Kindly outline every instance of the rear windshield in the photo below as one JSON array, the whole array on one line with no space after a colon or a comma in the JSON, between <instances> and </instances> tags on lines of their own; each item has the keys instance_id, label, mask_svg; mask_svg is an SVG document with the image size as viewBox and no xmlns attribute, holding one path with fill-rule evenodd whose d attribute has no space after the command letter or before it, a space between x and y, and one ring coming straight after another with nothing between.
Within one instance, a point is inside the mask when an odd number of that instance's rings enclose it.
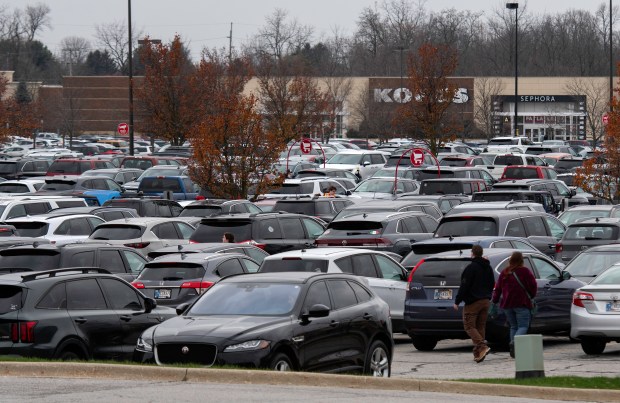
<instances>
[{"instance_id":1,"label":"rear windshield","mask_svg":"<svg viewBox=\"0 0 620 403\"><path fill-rule=\"evenodd\" d=\"M13 173L17 171L17 164L15 163L4 162L0 162L0 175L2 174Z\"/></svg>"},{"instance_id":2,"label":"rear windshield","mask_svg":"<svg viewBox=\"0 0 620 403\"><path fill-rule=\"evenodd\" d=\"M17 230L20 236L29 237L35 237L46 236L48 229L48 224L43 222L10 222Z\"/></svg>"},{"instance_id":3,"label":"rear windshield","mask_svg":"<svg viewBox=\"0 0 620 403\"><path fill-rule=\"evenodd\" d=\"M448 178L452 178L457 177L455 171L447 170L442 170L438 171L437 169L427 169L419 171L419 180L429 179Z\"/></svg>"},{"instance_id":4,"label":"rear windshield","mask_svg":"<svg viewBox=\"0 0 620 403\"><path fill-rule=\"evenodd\" d=\"M443 166L459 167L463 167L467 165L467 160L463 159L443 159L440 161L440 165Z\"/></svg>"},{"instance_id":5,"label":"rear windshield","mask_svg":"<svg viewBox=\"0 0 620 403\"><path fill-rule=\"evenodd\" d=\"M537 168L512 167L508 167L505 171L503 176L506 178L515 179L534 179L539 177Z\"/></svg>"},{"instance_id":6,"label":"rear windshield","mask_svg":"<svg viewBox=\"0 0 620 403\"><path fill-rule=\"evenodd\" d=\"M220 214L222 210L220 206L186 206L181 212L179 216L184 217L204 217L208 216L212 214Z\"/></svg>"},{"instance_id":7,"label":"rear windshield","mask_svg":"<svg viewBox=\"0 0 620 403\"><path fill-rule=\"evenodd\" d=\"M22 288L16 286L0 285L0 315L3 314L14 311L16 311L22 308ZM11 336L8 333L4 334L5 327L0 326L0 341L7 339Z\"/></svg>"},{"instance_id":8,"label":"rear windshield","mask_svg":"<svg viewBox=\"0 0 620 403\"><path fill-rule=\"evenodd\" d=\"M71 190L75 188L76 183L72 181L46 181L46 183L42 186L40 190L58 191L62 191Z\"/></svg>"},{"instance_id":9,"label":"rear windshield","mask_svg":"<svg viewBox=\"0 0 620 403\"><path fill-rule=\"evenodd\" d=\"M90 237L91 239L106 240L120 240L140 238L145 229L141 226L125 225L107 225L105 226L100 226L96 228Z\"/></svg>"},{"instance_id":10,"label":"rear windshield","mask_svg":"<svg viewBox=\"0 0 620 403\"><path fill-rule=\"evenodd\" d=\"M356 235L377 235L382 233L384 229L381 222L365 221L349 221L345 220L345 221L332 222L324 234L333 236L336 235L342 236L347 235L351 236Z\"/></svg>"},{"instance_id":11,"label":"rear windshield","mask_svg":"<svg viewBox=\"0 0 620 403\"><path fill-rule=\"evenodd\" d=\"M273 210L278 211L283 211L293 213L303 214L308 215L315 215L315 202L299 202L281 201L277 201L273 209Z\"/></svg>"},{"instance_id":12,"label":"rear windshield","mask_svg":"<svg viewBox=\"0 0 620 403\"><path fill-rule=\"evenodd\" d=\"M301 171L303 172L299 172L296 176L296 178L312 177L321 176L326 176L328 175L324 172L318 171Z\"/></svg>"},{"instance_id":13,"label":"rear windshield","mask_svg":"<svg viewBox=\"0 0 620 403\"><path fill-rule=\"evenodd\" d=\"M143 269L138 278L139 280L152 281L177 281L189 279L196 279L204 277L206 271L202 265L189 263L150 263Z\"/></svg>"},{"instance_id":14,"label":"rear windshield","mask_svg":"<svg viewBox=\"0 0 620 403\"><path fill-rule=\"evenodd\" d=\"M0 193L24 193L29 192L28 187L27 185L23 184L14 184L10 183L6 184L4 183L0 183Z\"/></svg>"},{"instance_id":15,"label":"rear windshield","mask_svg":"<svg viewBox=\"0 0 620 403\"><path fill-rule=\"evenodd\" d=\"M456 217L454 218L444 218L436 230L435 237L443 237L474 236L498 236L498 230L496 222L492 218L478 217Z\"/></svg>"},{"instance_id":16,"label":"rear windshield","mask_svg":"<svg viewBox=\"0 0 620 403\"><path fill-rule=\"evenodd\" d=\"M523 160L522 161L522 157L513 155L499 155L495 157L494 164L497 165L521 165Z\"/></svg>"},{"instance_id":17,"label":"rear windshield","mask_svg":"<svg viewBox=\"0 0 620 403\"><path fill-rule=\"evenodd\" d=\"M0 268L3 269L12 268L16 269L21 268L26 268L30 269L35 268L38 270L50 270L60 268L60 255L58 251L39 249L24 249L3 250L0 256Z\"/></svg>"},{"instance_id":18,"label":"rear windshield","mask_svg":"<svg viewBox=\"0 0 620 403\"><path fill-rule=\"evenodd\" d=\"M454 250L458 250L469 251L472 246L471 242L467 244L459 243L445 243L440 244L419 244L421 245L412 244L412 250L400 263L407 268L413 267L421 260L433 254Z\"/></svg>"},{"instance_id":19,"label":"rear windshield","mask_svg":"<svg viewBox=\"0 0 620 403\"><path fill-rule=\"evenodd\" d=\"M203 220L192 235L190 240L201 243L216 242L221 242L223 234L226 232L232 233L236 242L241 242L249 240L252 240L252 221L226 220L221 221L217 220L210 220L206 222Z\"/></svg>"},{"instance_id":20,"label":"rear windshield","mask_svg":"<svg viewBox=\"0 0 620 403\"><path fill-rule=\"evenodd\" d=\"M443 182L440 181L436 182L422 182L419 193L427 195L440 194L459 194L464 193L463 188L463 183L459 182ZM470 188L470 192L465 193L471 193L471 186Z\"/></svg>"},{"instance_id":21,"label":"rear windshield","mask_svg":"<svg viewBox=\"0 0 620 403\"><path fill-rule=\"evenodd\" d=\"M618 239L618 227L614 226L591 226L570 226L567 230L564 236L564 240L614 240Z\"/></svg>"},{"instance_id":22,"label":"rear windshield","mask_svg":"<svg viewBox=\"0 0 620 403\"><path fill-rule=\"evenodd\" d=\"M459 286L462 273L466 266L471 263L471 259L461 260L447 259L445 260L432 260L423 262L414 272L412 278L412 282L420 283L424 286L449 287Z\"/></svg>"},{"instance_id":23,"label":"rear windshield","mask_svg":"<svg viewBox=\"0 0 620 403\"><path fill-rule=\"evenodd\" d=\"M75 173L80 172L80 164L75 161L56 161L49 167L48 173Z\"/></svg>"},{"instance_id":24,"label":"rear windshield","mask_svg":"<svg viewBox=\"0 0 620 403\"><path fill-rule=\"evenodd\" d=\"M481 193L475 193L472 197L472 201L481 202L494 202L501 201L524 200L534 200L536 196L526 194L506 193L489 193L483 192Z\"/></svg>"},{"instance_id":25,"label":"rear windshield","mask_svg":"<svg viewBox=\"0 0 620 403\"><path fill-rule=\"evenodd\" d=\"M312 259L290 258L292 259L282 258L284 259L264 260L259 272L321 272L326 273L327 271L328 261L324 260Z\"/></svg>"},{"instance_id":26,"label":"rear windshield","mask_svg":"<svg viewBox=\"0 0 620 403\"><path fill-rule=\"evenodd\" d=\"M493 139L489 140L488 145L516 145L518 144L518 140L516 139L512 139L508 138L510 139Z\"/></svg>"},{"instance_id":27,"label":"rear windshield","mask_svg":"<svg viewBox=\"0 0 620 403\"><path fill-rule=\"evenodd\" d=\"M140 169L145 170L153 166L153 164L151 160L146 159L124 159L122 165L125 168L136 168Z\"/></svg>"},{"instance_id":28,"label":"rear windshield","mask_svg":"<svg viewBox=\"0 0 620 403\"><path fill-rule=\"evenodd\" d=\"M308 194L313 193L314 189L314 184L309 182L310 183L290 184L285 184L280 188L272 190L270 193L275 194Z\"/></svg>"},{"instance_id":29,"label":"rear windshield","mask_svg":"<svg viewBox=\"0 0 620 403\"><path fill-rule=\"evenodd\" d=\"M161 192L165 191L182 192L183 190L180 179L174 178L144 178L140 183L140 190L147 192Z\"/></svg>"}]
</instances>

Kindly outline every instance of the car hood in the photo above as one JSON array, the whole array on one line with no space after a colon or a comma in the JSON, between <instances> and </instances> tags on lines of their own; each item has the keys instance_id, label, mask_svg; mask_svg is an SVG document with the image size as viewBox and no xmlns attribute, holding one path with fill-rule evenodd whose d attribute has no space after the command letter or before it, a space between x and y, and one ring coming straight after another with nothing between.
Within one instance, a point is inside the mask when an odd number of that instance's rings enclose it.
<instances>
[{"instance_id":1,"label":"car hood","mask_svg":"<svg viewBox=\"0 0 620 403\"><path fill-rule=\"evenodd\" d=\"M249 337L253 334L259 335L272 328L288 324L293 320L290 316L256 316L234 315L218 315L216 316L181 316L168 320L157 326L154 332L153 337L155 343L179 340L193 340L197 338L224 339L231 339L233 340L244 337Z\"/></svg>"},{"instance_id":2,"label":"car hood","mask_svg":"<svg viewBox=\"0 0 620 403\"><path fill-rule=\"evenodd\" d=\"M360 165L358 164L331 164L327 163L326 165L325 163L325 168L345 169L348 170L356 169L360 168Z\"/></svg>"}]
</instances>

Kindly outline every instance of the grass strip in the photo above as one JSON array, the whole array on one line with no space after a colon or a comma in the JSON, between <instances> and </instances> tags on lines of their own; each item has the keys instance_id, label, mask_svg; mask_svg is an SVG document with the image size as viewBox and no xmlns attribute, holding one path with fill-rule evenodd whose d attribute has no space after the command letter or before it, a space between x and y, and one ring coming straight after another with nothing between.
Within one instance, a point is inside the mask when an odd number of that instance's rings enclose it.
<instances>
[{"instance_id":1,"label":"grass strip","mask_svg":"<svg viewBox=\"0 0 620 403\"><path fill-rule=\"evenodd\" d=\"M553 377L531 378L516 379L510 378L494 378L472 379L460 379L457 381L494 384L502 384L547 387L569 388L592 389L620 389L620 377L587 377L565 376L551 376Z\"/></svg>"}]
</instances>

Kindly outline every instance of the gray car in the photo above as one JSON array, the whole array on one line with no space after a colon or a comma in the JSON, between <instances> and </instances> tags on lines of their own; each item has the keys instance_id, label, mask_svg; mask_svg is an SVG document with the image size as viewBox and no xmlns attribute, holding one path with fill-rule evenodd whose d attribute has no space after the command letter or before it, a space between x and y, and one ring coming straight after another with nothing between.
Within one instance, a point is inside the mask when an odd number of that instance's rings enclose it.
<instances>
[{"instance_id":1,"label":"gray car","mask_svg":"<svg viewBox=\"0 0 620 403\"><path fill-rule=\"evenodd\" d=\"M612 244L610 245L596 246L586 249L575 256L565 267L565 271L570 273L571 277L578 279L586 284L589 283L601 273L614 264L620 262L620 244Z\"/></svg>"},{"instance_id":2,"label":"gray car","mask_svg":"<svg viewBox=\"0 0 620 403\"><path fill-rule=\"evenodd\" d=\"M559 255L559 261L568 262L580 252L585 250L593 246L606 245L613 243L617 243L620 239L620 218L595 218L582 221L569 225L561 240L556 247L556 251Z\"/></svg>"}]
</instances>

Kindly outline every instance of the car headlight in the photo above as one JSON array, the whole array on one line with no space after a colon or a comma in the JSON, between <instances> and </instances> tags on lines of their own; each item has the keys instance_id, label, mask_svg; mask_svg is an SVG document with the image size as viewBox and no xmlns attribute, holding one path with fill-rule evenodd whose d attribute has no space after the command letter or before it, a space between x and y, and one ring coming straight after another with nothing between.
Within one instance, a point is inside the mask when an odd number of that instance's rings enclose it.
<instances>
[{"instance_id":1,"label":"car headlight","mask_svg":"<svg viewBox=\"0 0 620 403\"><path fill-rule=\"evenodd\" d=\"M266 348L270 345L270 342L265 340L251 340L245 342L228 346L224 350L224 352L232 352L246 350L258 350Z\"/></svg>"},{"instance_id":2,"label":"car headlight","mask_svg":"<svg viewBox=\"0 0 620 403\"><path fill-rule=\"evenodd\" d=\"M137 340L136 346L136 350L144 352L152 352L153 350L152 343L151 339L147 341L141 337L140 336Z\"/></svg>"}]
</instances>

